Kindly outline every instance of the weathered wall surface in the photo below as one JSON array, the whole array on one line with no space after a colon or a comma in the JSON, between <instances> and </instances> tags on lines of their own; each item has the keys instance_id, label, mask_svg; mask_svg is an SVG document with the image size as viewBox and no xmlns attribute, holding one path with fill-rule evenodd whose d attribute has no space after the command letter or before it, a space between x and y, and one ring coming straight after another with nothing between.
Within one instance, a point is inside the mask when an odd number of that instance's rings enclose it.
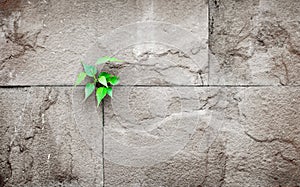
<instances>
[{"instance_id":1,"label":"weathered wall surface","mask_svg":"<svg viewBox=\"0 0 300 187\"><path fill-rule=\"evenodd\" d=\"M300 16L299 1L295 0L290 0L286 1L280 0L274 0L234 1L235 0L223 1L216 0L211 2L210 27L210 44L211 70L211 84L260 85L299 85L300 77L299 61L300 57L299 34L299 22Z\"/></svg>"},{"instance_id":2,"label":"weathered wall surface","mask_svg":"<svg viewBox=\"0 0 300 187\"><path fill-rule=\"evenodd\" d=\"M300 10L300 2L296 0L170 0L89 0L61 1L47 0L0 0L0 182L0 186L124 186L128 187L145 186L192 186L196 187L213 186L300 186ZM116 56L125 62L102 66L98 68L121 76L121 85L115 87L113 99L105 99L103 105L97 108L93 96L83 103L83 87L72 88L77 75L82 69L80 61L92 64L99 57L106 55Z\"/></svg>"}]
</instances>

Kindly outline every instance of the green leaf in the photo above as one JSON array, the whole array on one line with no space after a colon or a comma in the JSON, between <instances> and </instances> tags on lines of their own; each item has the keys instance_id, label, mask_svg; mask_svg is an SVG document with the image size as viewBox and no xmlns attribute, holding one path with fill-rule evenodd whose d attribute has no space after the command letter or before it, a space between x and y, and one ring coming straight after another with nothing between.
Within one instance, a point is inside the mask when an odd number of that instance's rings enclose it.
<instances>
[{"instance_id":1,"label":"green leaf","mask_svg":"<svg viewBox=\"0 0 300 187\"><path fill-rule=\"evenodd\" d=\"M100 76L98 79L99 82L103 85L107 87L107 81L105 76Z\"/></svg>"},{"instance_id":2,"label":"green leaf","mask_svg":"<svg viewBox=\"0 0 300 187\"><path fill-rule=\"evenodd\" d=\"M119 83L119 78L116 76L112 76L112 77L108 79L108 81L111 85L115 85Z\"/></svg>"},{"instance_id":3,"label":"green leaf","mask_svg":"<svg viewBox=\"0 0 300 187\"><path fill-rule=\"evenodd\" d=\"M98 104L97 103L97 107L98 107L104 97L106 96L107 92L107 88L105 87L99 87L96 92L96 96Z\"/></svg>"},{"instance_id":4,"label":"green leaf","mask_svg":"<svg viewBox=\"0 0 300 187\"><path fill-rule=\"evenodd\" d=\"M94 77L96 75L97 71L96 67L91 65L89 65L82 63L82 64L84 68L85 73L89 76L92 77Z\"/></svg>"},{"instance_id":5,"label":"green leaf","mask_svg":"<svg viewBox=\"0 0 300 187\"><path fill-rule=\"evenodd\" d=\"M82 72L80 74L79 72L77 79L75 83L75 86L79 85L85 78L86 77L86 73Z\"/></svg>"},{"instance_id":6,"label":"green leaf","mask_svg":"<svg viewBox=\"0 0 300 187\"><path fill-rule=\"evenodd\" d=\"M95 88L95 84L91 83L87 83L85 89L85 100L92 94Z\"/></svg>"},{"instance_id":7,"label":"green leaf","mask_svg":"<svg viewBox=\"0 0 300 187\"><path fill-rule=\"evenodd\" d=\"M111 57L109 60L109 62L123 62L123 61L118 59L114 57Z\"/></svg>"},{"instance_id":8,"label":"green leaf","mask_svg":"<svg viewBox=\"0 0 300 187\"><path fill-rule=\"evenodd\" d=\"M102 75L103 76L107 79L109 79L112 75L106 72L101 72L98 77L99 79Z\"/></svg>"},{"instance_id":9,"label":"green leaf","mask_svg":"<svg viewBox=\"0 0 300 187\"><path fill-rule=\"evenodd\" d=\"M106 56L103 57L98 59L96 63L96 65L102 64L110 61L110 57Z\"/></svg>"},{"instance_id":10,"label":"green leaf","mask_svg":"<svg viewBox=\"0 0 300 187\"><path fill-rule=\"evenodd\" d=\"M107 89L107 93L112 99L112 92L113 94L112 87L108 87Z\"/></svg>"}]
</instances>

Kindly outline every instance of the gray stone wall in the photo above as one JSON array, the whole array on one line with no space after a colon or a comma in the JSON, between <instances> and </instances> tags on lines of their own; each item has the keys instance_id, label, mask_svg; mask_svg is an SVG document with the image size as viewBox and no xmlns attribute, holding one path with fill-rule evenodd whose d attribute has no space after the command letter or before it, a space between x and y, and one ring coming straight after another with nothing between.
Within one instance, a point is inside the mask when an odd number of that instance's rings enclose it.
<instances>
[{"instance_id":1,"label":"gray stone wall","mask_svg":"<svg viewBox=\"0 0 300 187\"><path fill-rule=\"evenodd\" d=\"M0 186L64 186L159 187L249 186L300 186L300 2L295 0L80 0L0 0ZM125 62L99 66L99 71L104 70L119 76L122 82L114 88L114 99L106 98L98 109L92 96L84 103L84 84L74 88L73 84L77 75L82 69L80 61L90 64L103 55L117 56Z\"/></svg>"}]
</instances>

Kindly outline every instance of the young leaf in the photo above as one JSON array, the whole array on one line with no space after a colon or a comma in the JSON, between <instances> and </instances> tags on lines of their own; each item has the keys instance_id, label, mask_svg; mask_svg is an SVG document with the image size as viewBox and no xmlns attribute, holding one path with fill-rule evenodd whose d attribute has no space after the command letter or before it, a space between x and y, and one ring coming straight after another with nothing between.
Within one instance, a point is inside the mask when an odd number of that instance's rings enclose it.
<instances>
[{"instance_id":1,"label":"young leaf","mask_svg":"<svg viewBox=\"0 0 300 187\"><path fill-rule=\"evenodd\" d=\"M85 100L92 94L95 88L95 84L91 83L87 83L85 89Z\"/></svg>"},{"instance_id":2,"label":"young leaf","mask_svg":"<svg viewBox=\"0 0 300 187\"><path fill-rule=\"evenodd\" d=\"M75 83L75 86L79 85L85 78L86 77L86 73L82 72L80 74L79 72L77 79Z\"/></svg>"},{"instance_id":3,"label":"young leaf","mask_svg":"<svg viewBox=\"0 0 300 187\"><path fill-rule=\"evenodd\" d=\"M109 62L123 62L123 61L118 59L114 57L111 57L109 60Z\"/></svg>"},{"instance_id":4,"label":"young leaf","mask_svg":"<svg viewBox=\"0 0 300 187\"><path fill-rule=\"evenodd\" d=\"M107 88L105 87L99 87L96 92L96 96L98 104L97 103L97 107L98 107L104 97L106 96L107 92Z\"/></svg>"},{"instance_id":5,"label":"young leaf","mask_svg":"<svg viewBox=\"0 0 300 187\"><path fill-rule=\"evenodd\" d=\"M110 57L106 56L103 57L98 59L96 63L96 65L102 64L110 61Z\"/></svg>"},{"instance_id":6,"label":"young leaf","mask_svg":"<svg viewBox=\"0 0 300 187\"><path fill-rule=\"evenodd\" d=\"M96 75L97 71L96 67L91 65L89 65L82 63L84 68L85 73L89 76L92 77L94 77Z\"/></svg>"},{"instance_id":7,"label":"young leaf","mask_svg":"<svg viewBox=\"0 0 300 187\"><path fill-rule=\"evenodd\" d=\"M112 87L108 87L107 89L107 93L112 99L112 92L113 94Z\"/></svg>"},{"instance_id":8,"label":"young leaf","mask_svg":"<svg viewBox=\"0 0 300 187\"><path fill-rule=\"evenodd\" d=\"M101 72L98 77L99 79L102 75L103 76L107 79L109 79L112 75L106 72Z\"/></svg>"},{"instance_id":9,"label":"young leaf","mask_svg":"<svg viewBox=\"0 0 300 187\"><path fill-rule=\"evenodd\" d=\"M99 82L103 85L107 87L107 81L105 76L100 76L98 79Z\"/></svg>"},{"instance_id":10,"label":"young leaf","mask_svg":"<svg viewBox=\"0 0 300 187\"><path fill-rule=\"evenodd\" d=\"M119 83L119 78L116 76L112 76L112 77L108 79L108 81L111 85L115 85Z\"/></svg>"}]
</instances>

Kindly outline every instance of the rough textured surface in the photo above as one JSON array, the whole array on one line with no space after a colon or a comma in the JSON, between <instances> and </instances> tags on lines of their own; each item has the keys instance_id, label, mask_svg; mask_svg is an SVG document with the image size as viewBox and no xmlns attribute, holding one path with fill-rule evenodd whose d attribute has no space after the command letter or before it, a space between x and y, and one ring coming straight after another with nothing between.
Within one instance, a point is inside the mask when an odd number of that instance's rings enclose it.
<instances>
[{"instance_id":1,"label":"rough textured surface","mask_svg":"<svg viewBox=\"0 0 300 187\"><path fill-rule=\"evenodd\" d=\"M244 1L230 0L226 1L218 0L212 0L210 3L210 67L210 84L226 84L243 85L247 84L256 85L300 85L300 48L299 44L300 32L300 4L298 0L262 0Z\"/></svg>"},{"instance_id":2,"label":"rough textured surface","mask_svg":"<svg viewBox=\"0 0 300 187\"><path fill-rule=\"evenodd\" d=\"M154 53L154 55L169 54L170 59L155 59L157 64L162 64L166 70L161 73L160 79L170 84L179 84L183 83L196 84L207 84L207 50L208 26L207 4L204 0L198 1L194 0L186 3L179 0L168 2L167 6L163 1L131 0L122 1L116 0L94 1L86 1L78 0L70 2L65 0L61 1L39 0L28 1L18 0L6 0L0 2L0 85L73 85L78 72L82 70L80 59L91 65L98 58L105 55L116 55L131 64L124 63L125 71L132 68L132 64L137 64L143 68L135 71L135 76L139 77L146 73L155 76L161 72L152 68L153 62L140 59ZM149 48L136 50L137 46L142 49L148 42L161 45L166 49L159 52L152 52ZM170 81L168 76L165 81L164 75L174 74L180 74L182 70L187 71L181 81L175 80ZM186 65L175 67L178 54L187 58ZM128 80L122 75L123 84L131 84L132 80ZM199 72L204 79L199 79ZM128 50L135 54L131 55ZM131 59L134 57L139 59Z\"/></svg>"},{"instance_id":3,"label":"rough textured surface","mask_svg":"<svg viewBox=\"0 0 300 187\"><path fill-rule=\"evenodd\" d=\"M115 89L115 100L105 99L104 165L102 165L102 131L101 110L95 108L95 101L91 98L83 105L83 89L57 88L45 88L1 89L1 183L7 186L14 186L18 184L25 186L47 185L84 186L101 186L103 174L105 186L286 186L297 186L300 182L299 124L300 92L298 87L235 88L147 87L120 87Z\"/></svg>"},{"instance_id":4,"label":"rough textured surface","mask_svg":"<svg viewBox=\"0 0 300 187\"><path fill-rule=\"evenodd\" d=\"M245 89L239 93L240 100L238 105L239 109L239 120L240 128L232 132L228 128L229 132L226 150L228 156L226 177L225 179L227 186L293 186L299 186L300 182L300 172L299 168L300 151L299 147L300 143L299 135L300 131L299 123L300 119L299 111L300 107L300 95L299 88L291 87L285 87L284 89L280 88L253 88Z\"/></svg>"},{"instance_id":5,"label":"rough textured surface","mask_svg":"<svg viewBox=\"0 0 300 187\"><path fill-rule=\"evenodd\" d=\"M216 110L209 109L216 105L221 96L216 89L172 88L134 88L121 88L115 92L117 98L107 103L105 110L105 129L104 133L105 151L105 186L198 186L210 179L211 181L210 185L218 185L222 177L222 172L218 166L224 161L217 158L224 152L224 146L217 144L213 144L217 137L222 121L222 115ZM214 164L213 169L216 174L208 177L208 166L207 168L208 158ZM210 152L210 147L214 147L217 149Z\"/></svg>"},{"instance_id":6,"label":"rough textured surface","mask_svg":"<svg viewBox=\"0 0 300 187\"><path fill-rule=\"evenodd\" d=\"M257 186L264 187L300 187L300 4L298 0L91 0L0 0L0 187L27 186L148 187L212 187L216 186L237 187ZM125 62L99 66L97 70L104 70L120 76L121 86L114 87L114 97L105 99L103 104L97 109L94 96L83 102L84 87L71 88L81 68L80 60L90 64L103 55L117 56Z\"/></svg>"},{"instance_id":7,"label":"rough textured surface","mask_svg":"<svg viewBox=\"0 0 300 187\"><path fill-rule=\"evenodd\" d=\"M81 120L82 116L87 117L90 115L81 115L76 113L79 109L73 111L73 105L78 106L78 101L73 99L72 89L66 88L25 88L23 89L0 89L0 95L1 111L0 118L1 124L0 135L1 145L0 169L1 186L87 186L100 185L102 182L102 160L101 155L95 154L83 139L78 126L76 123ZM85 117L86 124L90 125L93 121ZM95 104L91 98L88 103L91 105ZM76 97L82 99L82 96L77 94ZM93 112L88 109L82 112ZM101 126L101 123L97 125Z\"/></svg>"},{"instance_id":8,"label":"rough textured surface","mask_svg":"<svg viewBox=\"0 0 300 187\"><path fill-rule=\"evenodd\" d=\"M280 88L234 88L230 89L208 88L133 88L121 88L116 91L116 99L108 102L105 108L105 129L104 133L105 151L105 186L296 186L300 184L300 146L299 137L300 129L299 124L300 92L299 88L288 87L284 89Z\"/></svg>"}]
</instances>

